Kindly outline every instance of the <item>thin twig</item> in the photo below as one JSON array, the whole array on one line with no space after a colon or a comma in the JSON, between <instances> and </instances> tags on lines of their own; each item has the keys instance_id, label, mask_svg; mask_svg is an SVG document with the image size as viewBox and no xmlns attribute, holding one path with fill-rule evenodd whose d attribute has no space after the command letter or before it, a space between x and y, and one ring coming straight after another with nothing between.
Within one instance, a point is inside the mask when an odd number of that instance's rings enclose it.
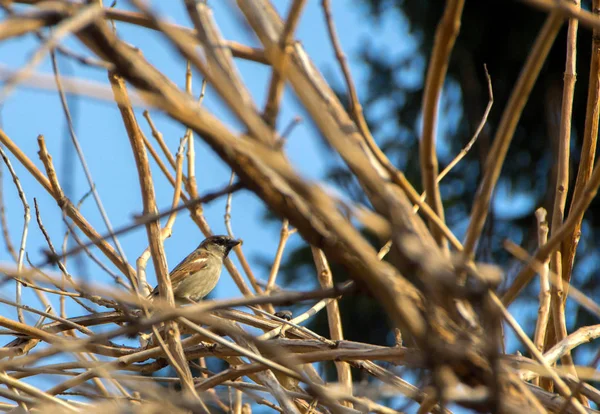
<instances>
[{"instance_id":1,"label":"thin twig","mask_svg":"<svg viewBox=\"0 0 600 414\"><path fill-rule=\"evenodd\" d=\"M233 193L229 193L227 197L225 207L224 222L227 233L229 237L234 238L233 231L231 225L231 213ZM235 174L232 170L230 177L228 185L230 186L234 182Z\"/></svg>"},{"instance_id":2,"label":"thin twig","mask_svg":"<svg viewBox=\"0 0 600 414\"><path fill-rule=\"evenodd\" d=\"M283 130L280 137L280 141L283 143L288 139L291 133L299 124L303 122L303 118L299 116L295 116Z\"/></svg>"},{"instance_id":3,"label":"thin twig","mask_svg":"<svg viewBox=\"0 0 600 414\"><path fill-rule=\"evenodd\" d=\"M56 315L52 312L46 311L41 311L26 305L21 305L15 302L0 298L0 302L14 307L21 308L21 309L53 320L58 321L73 328L78 330L86 335L90 336L94 335L94 332L84 326L78 324L70 320Z\"/></svg>"},{"instance_id":4,"label":"thin twig","mask_svg":"<svg viewBox=\"0 0 600 414\"><path fill-rule=\"evenodd\" d=\"M198 190L195 170L196 156L194 139L194 135L192 130L189 127L186 131L185 136L187 139L187 144L188 170L186 187L191 198L198 198ZM190 95L192 95L192 73L190 61L188 59L186 68L185 85L186 92ZM205 80L203 80L203 91L202 89L199 105L201 104L202 97L204 93L205 84Z\"/></svg>"},{"instance_id":5,"label":"thin twig","mask_svg":"<svg viewBox=\"0 0 600 414\"><path fill-rule=\"evenodd\" d=\"M10 236L10 232L8 227L8 223L6 219L6 210L4 200L4 194L3 171L3 164L0 164L0 225L2 228L3 239L4 239L6 249L15 262L17 262L18 258L17 252L15 250L12 242Z\"/></svg>"},{"instance_id":6,"label":"thin twig","mask_svg":"<svg viewBox=\"0 0 600 414\"><path fill-rule=\"evenodd\" d=\"M292 40L303 9L307 0L294 0L290 7L279 42L281 50L283 51L278 60L271 62L273 68L271 73L271 77L265 107L263 111L263 118L272 128L276 128L276 122L283 93L285 81L288 56L292 47Z\"/></svg>"},{"instance_id":7,"label":"thin twig","mask_svg":"<svg viewBox=\"0 0 600 414\"><path fill-rule=\"evenodd\" d=\"M569 188L569 167L573 103L576 78L576 65L578 20L570 18L568 28L565 70L560 122L560 132L558 145L556 180L551 229L552 233L562 225L565 215L566 201ZM554 330L550 329L546 341L547 345L560 341L567 336L565 316L565 303L568 293L564 290L562 280L570 281L572 258L568 249L572 240L567 239L560 248L556 249L550 256L550 267L553 272L560 276L552 287L553 324ZM598 53L592 53L591 70L598 70ZM568 365L573 366L572 358L568 356L562 361ZM580 8L580 0L574 0L575 7ZM588 128L587 116L592 116L588 113L586 117L586 131ZM597 40L595 36L593 42L597 49ZM574 232L578 231L576 225Z\"/></svg>"},{"instance_id":8,"label":"thin twig","mask_svg":"<svg viewBox=\"0 0 600 414\"><path fill-rule=\"evenodd\" d=\"M579 217L585 212L596 195L600 184L600 166L596 165L588 183L587 183L581 196L575 205L571 207L568 217L560 227L552 229L552 234L548 242L539 248L534 255L535 260L543 262L558 248L561 242L565 240L579 221ZM520 292L535 274L532 267L532 260L519 271L512 284L502 298L503 303L507 306L517 297Z\"/></svg>"},{"instance_id":9,"label":"thin twig","mask_svg":"<svg viewBox=\"0 0 600 414\"><path fill-rule=\"evenodd\" d=\"M462 251L462 245L446 225L431 208L428 204L420 201L419 195L414 188L401 171L397 170L391 162L376 143L367 125L356 91L346 59L338 40L330 10L329 4L329 0L322 0L323 9L331 41L335 51L336 57L342 69L349 93L352 118L359 130L363 140L371 153L367 155L369 163L373 165L375 169L379 170L383 169L392 178L393 182L401 188L412 202L420 207L424 215L450 242L455 249ZM318 117L313 111L313 118L318 119ZM344 146L349 142L344 139ZM343 147L337 146L338 151ZM345 112L342 116L346 116Z\"/></svg>"},{"instance_id":10,"label":"thin twig","mask_svg":"<svg viewBox=\"0 0 600 414\"><path fill-rule=\"evenodd\" d=\"M578 413L585 414L586 411L579 401L575 398L566 384L556 373L548 363L540 351L535 346L514 318L504 306L500 300L494 293L490 292L490 297L492 301L502 314L508 323L517 335L518 339L526 346L528 350L534 357L544 368L546 372L553 380L561 395L569 400Z\"/></svg>"},{"instance_id":11,"label":"thin twig","mask_svg":"<svg viewBox=\"0 0 600 414\"><path fill-rule=\"evenodd\" d=\"M79 13L72 17L61 22L47 39L32 56L28 63L12 76L6 80L0 94L0 101L5 101L16 86L21 82L29 77L37 65L39 65L46 54L52 50L63 38L72 33L76 32L101 16L103 9L96 4L92 4L81 9Z\"/></svg>"},{"instance_id":12,"label":"thin twig","mask_svg":"<svg viewBox=\"0 0 600 414\"><path fill-rule=\"evenodd\" d=\"M23 165L55 200L68 217L72 219L77 226L81 229L84 234L95 241L94 242L100 249L128 278L135 277L133 269L126 263L121 260L117 253L95 230L68 198L64 194L58 181L51 157L46 148L44 139L42 135L38 136L39 155L46 169L48 175L48 179L2 130L0 130L0 139Z\"/></svg>"},{"instance_id":13,"label":"thin twig","mask_svg":"<svg viewBox=\"0 0 600 414\"><path fill-rule=\"evenodd\" d=\"M507 240L504 244L505 249L520 260L526 263L526 265L536 272L539 273L544 272L543 267L543 263L538 260L535 256L530 256L524 249L512 242ZM600 306L593 300L589 296L585 295L582 291L571 285L569 285L570 293L571 298L579 303L583 307L593 314L600 318ZM554 285L559 282L557 282L558 275L550 270L549 275L549 282ZM566 287L566 283L563 279L563 287Z\"/></svg>"},{"instance_id":14,"label":"thin twig","mask_svg":"<svg viewBox=\"0 0 600 414\"><path fill-rule=\"evenodd\" d=\"M424 89L422 106L423 120L422 138L420 142L420 162L423 185L428 197L427 201L440 220L444 221L444 211L437 179L438 173L438 162L435 143L439 108L442 91L449 63L452 50L460 29L464 0L448 0L442 18L437 27L434 40L434 44L429 63ZM438 244L444 251L448 250L447 243L444 239L442 233L431 222L430 227L433 235Z\"/></svg>"},{"instance_id":15,"label":"thin twig","mask_svg":"<svg viewBox=\"0 0 600 414\"><path fill-rule=\"evenodd\" d=\"M544 352L544 344L547 331L550 312L550 302L551 298L550 293L549 268L549 262L548 260L542 264L542 271L540 274L540 287L539 298L538 319L537 317L534 338L534 344L540 352ZM548 224L546 220L546 211L542 208L536 209L536 217L538 225L538 245L541 246L547 242L548 232ZM533 384L540 385L537 379Z\"/></svg>"},{"instance_id":16,"label":"thin twig","mask_svg":"<svg viewBox=\"0 0 600 414\"><path fill-rule=\"evenodd\" d=\"M553 11L547 18L545 24L539 33L511 95L501 119L492 147L489 152L483 179L480 185L473 207L464 245L464 256L468 258L472 257L488 214L490 201L515 130L530 92L554 41L563 23L563 16L558 12Z\"/></svg>"},{"instance_id":17,"label":"thin twig","mask_svg":"<svg viewBox=\"0 0 600 414\"><path fill-rule=\"evenodd\" d=\"M183 155L185 143L189 141L184 137L180 142L180 144L176 156L176 177L174 187L174 193L171 208L174 209L180 202L182 178L183 174L183 163L184 155ZM136 265L138 277L140 284L141 293L146 297L150 292L146 280L146 266L147 262L150 258L151 252L149 245L136 260ZM160 236L161 242L163 242L172 235L172 228L176 218L177 212L173 211L169 216L165 225L161 230Z\"/></svg>"},{"instance_id":18,"label":"thin twig","mask_svg":"<svg viewBox=\"0 0 600 414\"><path fill-rule=\"evenodd\" d=\"M30 219L30 208L19 179L11 163L3 149L0 145L0 154L11 175L21 201L23 205L24 217L24 221L17 263L17 269L19 272L22 270L27 240L28 231L28 227ZM21 303L21 296L22 286L20 282L16 282L16 303L20 305ZM17 311L20 323L24 323L23 311L19 308Z\"/></svg>"},{"instance_id":19,"label":"thin twig","mask_svg":"<svg viewBox=\"0 0 600 414\"><path fill-rule=\"evenodd\" d=\"M148 138L144 134L144 142L148 151L157 164L164 175L172 186L176 185L175 184L175 179L169 170ZM180 198L186 203L189 199L187 195L182 193ZM188 179L183 175L182 179L184 182ZM144 115L147 115L147 111L144 111ZM148 119L152 122L150 118L146 118ZM153 134L154 136L154 129Z\"/></svg>"},{"instance_id":20,"label":"thin twig","mask_svg":"<svg viewBox=\"0 0 600 414\"><path fill-rule=\"evenodd\" d=\"M590 181L593 169L599 128L600 100L600 80L597 75L600 70L600 28L593 28L591 55L585 123L583 135L583 142L581 148L581 156L569 211L569 219L573 213L574 207L584 195L586 184ZM570 281L572 269L580 236L583 212L577 214L577 222L570 234L565 240L562 250L562 276L565 281ZM592 13L597 20L600 16L600 0L593 0L591 7ZM575 63L573 55L566 63L572 66L567 69L575 75ZM576 34L571 33L572 40L569 42L575 42ZM575 8L580 10L580 4L574 3ZM575 54L574 49L570 53Z\"/></svg>"},{"instance_id":21,"label":"thin twig","mask_svg":"<svg viewBox=\"0 0 600 414\"><path fill-rule=\"evenodd\" d=\"M264 293L262 288L259 285L252 271L243 251L242 246L239 244L234 247L234 251L248 279L255 290L256 294L260 294ZM235 238L231 225L231 217L232 199L233 193L228 193L225 209L224 222L227 232L230 237ZM232 170L230 177L229 184L231 186L235 178L235 174ZM274 312L274 308L270 305L265 305L265 309L272 313Z\"/></svg>"},{"instance_id":22,"label":"thin twig","mask_svg":"<svg viewBox=\"0 0 600 414\"><path fill-rule=\"evenodd\" d=\"M145 110L143 113L144 118L146 119L150 127L152 132L152 136L155 138L164 154L169 162L172 168L175 168L176 163L174 158L164 140L163 135L156 127L152 119L148 110ZM187 183L187 177L185 181Z\"/></svg>"},{"instance_id":23,"label":"thin twig","mask_svg":"<svg viewBox=\"0 0 600 414\"><path fill-rule=\"evenodd\" d=\"M76 242L90 259L95 263L103 270L113 279L115 283L121 286L126 289L128 289L131 287L124 280L124 279L106 266L96 254L92 252L88 246L84 243L78 235L75 228L72 225L65 217L64 221L67 227L68 234L70 234ZM63 250L62 254L60 254L66 258L69 257L67 250Z\"/></svg>"},{"instance_id":24,"label":"thin twig","mask_svg":"<svg viewBox=\"0 0 600 414\"><path fill-rule=\"evenodd\" d=\"M581 345L586 344L600 337L600 325L591 325L579 329L571 334L544 353L544 358L550 364L552 364L559 360L564 354L576 348ZM527 372L522 375L522 380L529 381L535 379L537 376L537 372Z\"/></svg>"},{"instance_id":25,"label":"thin twig","mask_svg":"<svg viewBox=\"0 0 600 414\"><path fill-rule=\"evenodd\" d=\"M114 234L113 228L105 209L102 203L84 155L75 131L71 115L64 90L62 86L61 76L54 51L50 52L53 71L63 110L67 123L72 142L78 156L89 186L99 211L107 230L111 234L110 236L121 259L124 263L128 262L124 251L117 238Z\"/></svg>"},{"instance_id":26,"label":"thin twig","mask_svg":"<svg viewBox=\"0 0 600 414\"><path fill-rule=\"evenodd\" d=\"M138 216L134 223L120 228L113 232L116 235L124 234L144 225L150 222L157 221L164 217L168 216L174 212L177 212L192 207L198 203L202 203L206 204L232 192L239 191L245 187L240 183L238 182L217 191L207 193L203 196L196 199L189 200L187 203L183 203L175 208L171 208L156 214L145 214ZM101 240L103 240L110 235L100 236L80 246L75 247L68 251L51 259L47 262L53 262L78 253L82 251L85 247L89 247L96 244ZM41 265L47 264L46 262Z\"/></svg>"},{"instance_id":27,"label":"thin twig","mask_svg":"<svg viewBox=\"0 0 600 414\"><path fill-rule=\"evenodd\" d=\"M70 404L67 403L62 400L57 398L30 385L20 381L14 379L10 377L4 373L0 373L0 382L23 391L40 400L48 402L54 405L57 405L71 412L76 412L80 410L78 410Z\"/></svg>"},{"instance_id":28,"label":"thin twig","mask_svg":"<svg viewBox=\"0 0 600 414\"><path fill-rule=\"evenodd\" d=\"M297 331L300 331L304 334L311 338L315 339L324 343L330 346L334 346L336 343L318 334L303 326L297 324L291 320L287 320L279 317L273 314L271 314L253 306L249 306L249 308L256 312L282 324L276 328L274 330L280 332L281 327L288 326L296 329L291 331L293 335L297 334ZM268 333L272 334L273 330L270 330Z\"/></svg>"},{"instance_id":29,"label":"thin twig","mask_svg":"<svg viewBox=\"0 0 600 414\"><path fill-rule=\"evenodd\" d=\"M475 132L470 140L464 148L460 152L439 174L436 179L438 185L448 173L465 157L477 140L481 133L486 123L494 101L491 79L486 64L484 66L487 82L489 98L485 111ZM426 194L424 191L419 198L423 202L426 198ZM412 209L415 213L420 210L418 204Z\"/></svg>"},{"instance_id":30,"label":"thin twig","mask_svg":"<svg viewBox=\"0 0 600 414\"><path fill-rule=\"evenodd\" d=\"M339 41L336 31L331 12L330 0L322 0L321 4L326 22L330 40L334 49L335 55L342 70L350 98L350 110L355 122L361 131L362 134L365 135L366 122L363 113L361 104L355 87L347 60Z\"/></svg>"},{"instance_id":31,"label":"thin twig","mask_svg":"<svg viewBox=\"0 0 600 414\"><path fill-rule=\"evenodd\" d=\"M321 250L311 246L311 250L317 271L317 277L322 288L329 288L333 286L333 276L327 259ZM341 316L338 301L334 299L327 304L327 313L330 336L332 340L337 341L344 340ZM345 392L352 396L352 386L353 382L350 367L347 363L341 362L335 362L339 381L342 385ZM346 403L345 405L352 408L352 403Z\"/></svg>"},{"instance_id":32,"label":"thin twig","mask_svg":"<svg viewBox=\"0 0 600 414\"><path fill-rule=\"evenodd\" d=\"M305 312L289 321L284 321L282 325L277 328L270 331L258 337L261 340L266 340L271 339L277 336L285 333L289 327L294 326L307 320L316 314L321 310L327 306L333 299L332 298L328 298L320 301L315 304Z\"/></svg>"},{"instance_id":33,"label":"thin twig","mask_svg":"<svg viewBox=\"0 0 600 414\"><path fill-rule=\"evenodd\" d=\"M50 251L52 254L56 254L56 251L49 235L47 231L42 222L40 210L36 198L34 198L34 205L36 216L36 220L39 228L42 233ZM57 283L53 283L55 287L64 291L64 283L62 283L65 278L70 284L78 293L80 296L84 296L77 286L75 282L70 275L62 261L58 261L57 265L61 273L61 284ZM93 312L93 310L82 302L75 298L73 300L89 312ZM51 292L47 291L50 293L54 293L56 292ZM67 295L61 295L62 297Z\"/></svg>"},{"instance_id":34,"label":"thin twig","mask_svg":"<svg viewBox=\"0 0 600 414\"><path fill-rule=\"evenodd\" d=\"M145 213L154 215L158 213L152 179L147 155L140 128L130 105L124 104L118 104L130 140L138 171ZM160 224L156 221L147 223L146 227L151 250L154 267L157 274L158 285L161 296L171 306L175 305L163 245L160 239ZM169 322L166 326L167 339L169 349L173 354L178 365L181 369L179 373L185 391L196 400L200 400L194 388L191 373L184 356L180 338L180 333L176 324ZM120 102L127 99L127 93L123 79L112 73L109 76L109 80L116 96L121 96Z\"/></svg>"},{"instance_id":35,"label":"thin twig","mask_svg":"<svg viewBox=\"0 0 600 414\"><path fill-rule=\"evenodd\" d=\"M275 285L281 262L284 250L288 239L289 239L290 235L294 233L293 229L290 233L289 226L289 222L287 219L283 219L280 234L280 238L277 250L271 268L266 288L265 289L265 293L269 293Z\"/></svg>"}]
</instances>

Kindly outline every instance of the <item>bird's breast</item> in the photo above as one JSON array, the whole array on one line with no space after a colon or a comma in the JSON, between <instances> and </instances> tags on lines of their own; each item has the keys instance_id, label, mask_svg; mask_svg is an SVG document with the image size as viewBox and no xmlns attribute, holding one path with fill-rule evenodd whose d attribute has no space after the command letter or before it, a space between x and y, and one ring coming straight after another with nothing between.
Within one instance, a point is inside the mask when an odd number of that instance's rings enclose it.
<instances>
[{"instance_id":1,"label":"bird's breast","mask_svg":"<svg viewBox=\"0 0 600 414\"><path fill-rule=\"evenodd\" d=\"M220 264L216 266L209 266L197 272L191 274L183 279L174 290L174 295L186 299L190 299L194 301L200 300L210 293L215 287L219 279L221 271L221 266Z\"/></svg>"}]
</instances>

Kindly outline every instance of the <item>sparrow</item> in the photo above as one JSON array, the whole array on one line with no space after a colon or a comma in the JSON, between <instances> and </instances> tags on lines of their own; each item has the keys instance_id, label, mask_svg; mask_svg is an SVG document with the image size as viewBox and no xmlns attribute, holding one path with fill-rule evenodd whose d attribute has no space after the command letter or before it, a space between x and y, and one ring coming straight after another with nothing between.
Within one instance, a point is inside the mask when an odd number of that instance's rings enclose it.
<instances>
[{"instance_id":1,"label":"sparrow","mask_svg":"<svg viewBox=\"0 0 600 414\"><path fill-rule=\"evenodd\" d=\"M170 273L171 284L175 301L178 304L184 304L199 301L211 292L215 287L219 279L222 269L223 261L227 256L233 247L237 246L241 241L222 235L216 235L207 238L191 253L180 262ZM157 285L147 298L152 300L159 297L159 290Z\"/></svg>"}]
</instances>

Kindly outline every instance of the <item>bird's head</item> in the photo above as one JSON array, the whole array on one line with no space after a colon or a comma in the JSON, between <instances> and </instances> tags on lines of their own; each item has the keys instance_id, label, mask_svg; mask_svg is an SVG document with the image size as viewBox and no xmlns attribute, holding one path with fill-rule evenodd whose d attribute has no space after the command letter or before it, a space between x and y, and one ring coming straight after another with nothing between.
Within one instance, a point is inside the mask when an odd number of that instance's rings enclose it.
<instances>
[{"instance_id":1,"label":"bird's head","mask_svg":"<svg viewBox=\"0 0 600 414\"><path fill-rule=\"evenodd\" d=\"M236 246L241 243L241 240L234 239L228 236L224 235L215 235L207 238L200 244L199 249L204 249L210 252L220 255L224 258L228 255L232 248Z\"/></svg>"}]
</instances>

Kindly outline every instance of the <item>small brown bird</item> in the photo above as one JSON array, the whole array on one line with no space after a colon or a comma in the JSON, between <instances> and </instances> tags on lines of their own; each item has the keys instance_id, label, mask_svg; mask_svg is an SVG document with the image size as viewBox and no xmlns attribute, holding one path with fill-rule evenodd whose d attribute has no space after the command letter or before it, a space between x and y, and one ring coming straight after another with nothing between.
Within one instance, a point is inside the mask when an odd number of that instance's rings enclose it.
<instances>
[{"instance_id":1,"label":"small brown bird","mask_svg":"<svg viewBox=\"0 0 600 414\"><path fill-rule=\"evenodd\" d=\"M219 235L208 237L191 253L185 258L171 271L170 276L175 302L178 304L186 304L192 301L196 302L208 295L215 287L219 279L222 269L223 261L234 247L242 242L227 236ZM150 293L149 298L153 299L159 296L158 286Z\"/></svg>"}]
</instances>

